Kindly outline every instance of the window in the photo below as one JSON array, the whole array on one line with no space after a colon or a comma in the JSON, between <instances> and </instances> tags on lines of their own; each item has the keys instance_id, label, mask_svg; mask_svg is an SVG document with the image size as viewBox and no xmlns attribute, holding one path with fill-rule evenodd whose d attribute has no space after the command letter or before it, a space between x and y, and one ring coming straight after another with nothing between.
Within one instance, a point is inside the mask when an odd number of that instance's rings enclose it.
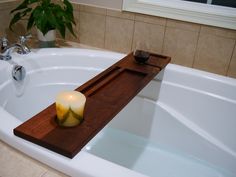
<instances>
[{"instance_id":1,"label":"window","mask_svg":"<svg viewBox=\"0 0 236 177\"><path fill-rule=\"evenodd\" d=\"M141 13L158 16L163 17L180 20L198 23L203 24L216 26L221 27L232 29L236 29L236 0L123 0L123 10L128 11Z\"/></svg>"},{"instance_id":2,"label":"window","mask_svg":"<svg viewBox=\"0 0 236 177\"><path fill-rule=\"evenodd\" d=\"M197 2L209 4L216 5L225 6L229 7L236 8L236 1L234 0L185 0L183 1L188 1Z\"/></svg>"}]
</instances>

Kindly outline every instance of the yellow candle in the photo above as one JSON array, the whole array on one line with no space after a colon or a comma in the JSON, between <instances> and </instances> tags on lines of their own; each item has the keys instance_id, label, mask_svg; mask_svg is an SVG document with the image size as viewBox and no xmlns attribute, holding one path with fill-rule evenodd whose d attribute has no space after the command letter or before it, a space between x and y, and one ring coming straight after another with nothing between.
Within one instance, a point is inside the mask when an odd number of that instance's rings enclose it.
<instances>
[{"instance_id":1,"label":"yellow candle","mask_svg":"<svg viewBox=\"0 0 236 177\"><path fill-rule=\"evenodd\" d=\"M56 98L56 104L57 120L58 124L62 126L69 127L75 126L79 124L83 121L83 116L86 99L86 98L82 93L75 91L66 91L59 93Z\"/></svg>"}]
</instances>

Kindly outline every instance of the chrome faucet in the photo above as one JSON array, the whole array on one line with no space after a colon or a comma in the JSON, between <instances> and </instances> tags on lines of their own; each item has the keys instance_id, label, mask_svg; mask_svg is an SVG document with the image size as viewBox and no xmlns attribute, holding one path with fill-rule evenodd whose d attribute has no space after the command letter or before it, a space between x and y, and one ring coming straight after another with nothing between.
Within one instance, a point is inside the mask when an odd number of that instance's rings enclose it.
<instances>
[{"instance_id":1,"label":"chrome faucet","mask_svg":"<svg viewBox=\"0 0 236 177\"><path fill-rule=\"evenodd\" d=\"M11 53L15 50L20 54L27 54L31 51L30 50L27 45L25 45L26 40L32 36L30 35L31 36L27 35L29 36L20 36L20 43L17 43L9 45L9 43L7 39L5 38L0 39L1 48L2 52L0 55L0 60L8 61L12 66L13 64L12 73L12 78L17 81L21 81L25 78L26 72L25 68L23 66L19 65L11 59Z\"/></svg>"},{"instance_id":2,"label":"chrome faucet","mask_svg":"<svg viewBox=\"0 0 236 177\"><path fill-rule=\"evenodd\" d=\"M12 57L11 58L11 53L15 50L18 52L16 53L22 54L26 54L30 53L30 51L29 47L25 44L27 40L32 36L30 35L26 35L28 36L20 36L19 39L19 43L11 44L10 46L8 40L4 37L0 39L1 44L0 42L2 53L0 55L0 60L4 60L6 61L11 59Z\"/></svg>"},{"instance_id":3,"label":"chrome faucet","mask_svg":"<svg viewBox=\"0 0 236 177\"><path fill-rule=\"evenodd\" d=\"M23 46L17 43L16 43L14 44L13 44L9 46L7 46L7 47L3 49L3 51L0 55L0 60L4 60L6 61L11 59L11 57L12 59L11 54L15 49L20 50L24 50L24 48L22 47Z\"/></svg>"}]
</instances>

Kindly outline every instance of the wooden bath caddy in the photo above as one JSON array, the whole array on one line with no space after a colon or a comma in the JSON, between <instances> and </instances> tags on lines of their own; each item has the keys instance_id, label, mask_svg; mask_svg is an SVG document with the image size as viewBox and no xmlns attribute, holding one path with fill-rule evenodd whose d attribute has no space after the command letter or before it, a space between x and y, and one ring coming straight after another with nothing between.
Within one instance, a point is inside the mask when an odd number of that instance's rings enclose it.
<instances>
[{"instance_id":1,"label":"wooden bath caddy","mask_svg":"<svg viewBox=\"0 0 236 177\"><path fill-rule=\"evenodd\" d=\"M65 156L72 158L110 121L113 117L127 105L129 101L139 93L170 61L170 57L155 54L151 54L149 60L144 64L137 64L132 54L131 53L95 77L76 89L76 90L81 92L85 95L87 99L84 112L84 120L82 124L71 128L65 128L58 126L55 121L56 115L55 103L51 105L44 110L22 124L14 129L14 133L15 135L42 146Z\"/></svg>"}]
</instances>

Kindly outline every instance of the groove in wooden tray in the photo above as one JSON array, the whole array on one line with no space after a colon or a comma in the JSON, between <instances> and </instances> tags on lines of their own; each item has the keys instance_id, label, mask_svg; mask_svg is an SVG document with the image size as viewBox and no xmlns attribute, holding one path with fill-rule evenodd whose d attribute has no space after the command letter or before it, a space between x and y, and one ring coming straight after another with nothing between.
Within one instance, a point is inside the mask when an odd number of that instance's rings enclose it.
<instances>
[{"instance_id":1,"label":"groove in wooden tray","mask_svg":"<svg viewBox=\"0 0 236 177\"><path fill-rule=\"evenodd\" d=\"M146 74L126 69L123 70L123 71L109 82L108 82L101 87L90 95L93 99L99 100L106 103L113 104L118 106L124 102L132 96L133 96L133 92L138 92L137 88L138 89L139 89L138 85L142 86L142 80L146 75ZM129 91L132 90L132 92Z\"/></svg>"},{"instance_id":2,"label":"groove in wooden tray","mask_svg":"<svg viewBox=\"0 0 236 177\"><path fill-rule=\"evenodd\" d=\"M155 67L160 67L158 68L163 69L166 65L166 61L171 59L169 57L157 54L151 54L149 60L145 63L148 65Z\"/></svg>"},{"instance_id":3,"label":"groove in wooden tray","mask_svg":"<svg viewBox=\"0 0 236 177\"><path fill-rule=\"evenodd\" d=\"M113 69L108 72L104 73L103 77L100 77L100 78L96 80L92 83L88 85L79 92L81 92L87 96L87 97L89 96L101 87L112 80L120 74L120 73L124 70L119 67L114 67Z\"/></svg>"},{"instance_id":4,"label":"groove in wooden tray","mask_svg":"<svg viewBox=\"0 0 236 177\"><path fill-rule=\"evenodd\" d=\"M152 54L147 64L140 64L136 63L132 54L131 53L95 77L76 89L76 90L85 94L87 98L84 113L84 120L82 124L78 126L70 128L61 127L55 123L56 113L55 104L50 105L50 106L14 129L14 134L25 139L68 157L72 158L111 120L133 99L163 68L170 62L170 57L160 55Z\"/></svg>"}]
</instances>

